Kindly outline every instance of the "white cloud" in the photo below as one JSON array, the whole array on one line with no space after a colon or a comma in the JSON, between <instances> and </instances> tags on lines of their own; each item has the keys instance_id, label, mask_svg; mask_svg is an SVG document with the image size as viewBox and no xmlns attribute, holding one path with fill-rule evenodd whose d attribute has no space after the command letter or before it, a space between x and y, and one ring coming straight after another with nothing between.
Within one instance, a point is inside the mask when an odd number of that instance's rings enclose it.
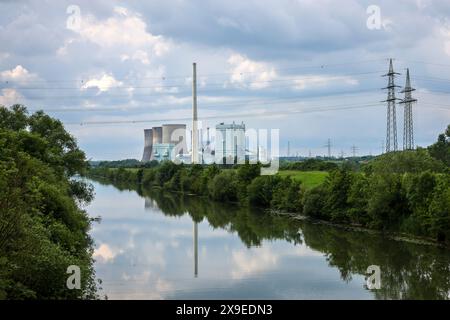
<instances>
[{"instance_id":1,"label":"white cloud","mask_svg":"<svg viewBox=\"0 0 450 320\"><path fill-rule=\"evenodd\" d=\"M137 50L133 55L124 54L120 56L120 57L122 61L132 60L136 60L146 65L150 64L150 60L146 51L141 50Z\"/></svg>"},{"instance_id":2,"label":"white cloud","mask_svg":"<svg viewBox=\"0 0 450 320\"><path fill-rule=\"evenodd\" d=\"M62 47L58 48L56 52L58 56L64 56L68 54L68 50L70 45L73 43L74 43L75 39L71 38L64 41L64 45Z\"/></svg>"},{"instance_id":3,"label":"white cloud","mask_svg":"<svg viewBox=\"0 0 450 320\"><path fill-rule=\"evenodd\" d=\"M168 52L170 47L170 42L160 35L154 35L147 31L147 25L140 15L120 7L116 7L114 16L102 21L98 20L92 15L83 15L80 27L74 31L78 33L83 39L91 42L106 48L115 48L119 47L129 52L134 52L142 58L142 50L146 48L150 49L154 55L161 56ZM148 56L144 60L148 60Z\"/></svg>"},{"instance_id":4,"label":"white cloud","mask_svg":"<svg viewBox=\"0 0 450 320\"><path fill-rule=\"evenodd\" d=\"M341 84L343 83L349 85L359 85L359 80L346 76L334 76L312 75L307 75L305 76L299 77L294 80L294 88L299 90L303 90L312 87L324 87L332 83L337 83Z\"/></svg>"},{"instance_id":5,"label":"white cloud","mask_svg":"<svg viewBox=\"0 0 450 320\"><path fill-rule=\"evenodd\" d=\"M118 251L112 249L109 245L105 244L100 244L99 248L95 249L93 256L94 258L99 260L99 262L106 263L113 260L119 252L116 252Z\"/></svg>"},{"instance_id":6,"label":"white cloud","mask_svg":"<svg viewBox=\"0 0 450 320\"><path fill-rule=\"evenodd\" d=\"M104 74L103 76L97 79L92 79L87 81L82 87L82 89L92 88L94 87L98 88L100 92L108 91L111 87L119 87L123 85L124 84L120 81L116 80L112 75Z\"/></svg>"},{"instance_id":7,"label":"white cloud","mask_svg":"<svg viewBox=\"0 0 450 320\"><path fill-rule=\"evenodd\" d=\"M23 96L18 92L14 89L8 88L4 89L2 89L0 97L0 105L6 106L10 106L17 103L21 103L23 100Z\"/></svg>"},{"instance_id":8,"label":"white cloud","mask_svg":"<svg viewBox=\"0 0 450 320\"><path fill-rule=\"evenodd\" d=\"M278 77L273 67L265 63L253 61L242 55L238 54L233 54L229 57L228 62L232 68L232 73L230 77L230 82L236 84L254 89L261 89L266 87L270 84L266 81L270 81Z\"/></svg>"},{"instance_id":9,"label":"white cloud","mask_svg":"<svg viewBox=\"0 0 450 320\"><path fill-rule=\"evenodd\" d=\"M450 56L450 24L448 24L441 27L440 32L440 33L443 38L443 40L444 50L447 55Z\"/></svg>"},{"instance_id":10,"label":"white cloud","mask_svg":"<svg viewBox=\"0 0 450 320\"><path fill-rule=\"evenodd\" d=\"M29 72L27 69L20 65L17 65L16 67L10 70L6 70L2 72L0 72L0 79L3 81L25 81L34 80L38 79L37 75Z\"/></svg>"},{"instance_id":11,"label":"white cloud","mask_svg":"<svg viewBox=\"0 0 450 320\"><path fill-rule=\"evenodd\" d=\"M276 266L279 258L279 255L266 246L261 248L256 248L250 251L246 250L232 251L232 260L234 265L231 272L232 279L241 279L249 275L254 275L255 273L264 271L272 268Z\"/></svg>"}]
</instances>

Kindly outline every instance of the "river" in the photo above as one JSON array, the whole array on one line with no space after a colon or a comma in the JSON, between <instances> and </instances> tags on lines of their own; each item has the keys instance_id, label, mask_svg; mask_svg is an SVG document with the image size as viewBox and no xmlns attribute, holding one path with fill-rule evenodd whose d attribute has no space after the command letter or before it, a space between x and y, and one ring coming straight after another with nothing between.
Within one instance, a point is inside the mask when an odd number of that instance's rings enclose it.
<instances>
[{"instance_id":1,"label":"river","mask_svg":"<svg viewBox=\"0 0 450 320\"><path fill-rule=\"evenodd\" d=\"M94 222L91 234L95 242L95 268L97 277L102 280L101 295L106 295L110 299L450 299L450 251L437 247L390 240L380 235L354 231L347 231L336 227L269 214L259 209L243 208L231 204L215 203L202 198L184 196L156 190L145 190L90 181L95 186L96 198L86 209L91 217L102 216L99 223ZM372 265L380 266L380 289L367 289L365 276L367 268Z\"/></svg>"}]
</instances>

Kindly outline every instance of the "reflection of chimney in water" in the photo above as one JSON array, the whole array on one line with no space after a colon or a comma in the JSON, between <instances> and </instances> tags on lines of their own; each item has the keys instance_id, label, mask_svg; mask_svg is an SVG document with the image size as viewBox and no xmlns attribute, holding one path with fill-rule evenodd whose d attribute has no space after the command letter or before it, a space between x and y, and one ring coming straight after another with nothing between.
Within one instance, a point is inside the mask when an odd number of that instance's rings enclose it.
<instances>
[{"instance_id":1,"label":"reflection of chimney in water","mask_svg":"<svg viewBox=\"0 0 450 320\"><path fill-rule=\"evenodd\" d=\"M194 222L194 230L193 228L194 234L194 240L193 238L194 246L194 275L197 279L198 275L198 226L197 222Z\"/></svg>"}]
</instances>

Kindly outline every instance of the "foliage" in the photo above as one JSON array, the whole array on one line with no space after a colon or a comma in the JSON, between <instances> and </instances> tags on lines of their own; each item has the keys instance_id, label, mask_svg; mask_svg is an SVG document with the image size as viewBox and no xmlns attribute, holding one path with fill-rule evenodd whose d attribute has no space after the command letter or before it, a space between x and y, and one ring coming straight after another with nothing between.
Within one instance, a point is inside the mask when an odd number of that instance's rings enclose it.
<instances>
[{"instance_id":1,"label":"foliage","mask_svg":"<svg viewBox=\"0 0 450 320\"><path fill-rule=\"evenodd\" d=\"M330 171L338 168L337 164L333 162L325 161L318 159L308 159L304 161L292 162L283 163L281 168L279 169L284 170L290 170L311 171Z\"/></svg>"},{"instance_id":2,"label":"foliage","mask_svg":"<svg viewBox=\"0 0 450 320\"><path fill-rule=\"evenodd\" d=\"M445 133L440 134L436 143L432 145L428 148L430 155L436 159L441 161L448 167L450 167L450 124L449 124L446 129Z\"/></svg>"},{"instance_id":3,"label":"foliage","mask_svg":"<svg viewBox=\"0 0 450 320\"><path fill-rule=\"evenodd\" d=\"M74 138L66 132L61 122L39 112L29 116L23 106L15 105L9 109L0 107L0 216L0 298L11 299L35 298L40 299L59 299L92 298L96 297L92 255L92 240L88 234L91 221L86 212L80 209L80 205L89 203L93 197L93 188L80 180L71 180L72 175L83 173L87 167L84 154L78 147ZM66 287L67 269L69 265L77 265L81 268L82 286L81 290L70 290Z\"/></svg>"},{"instance_id":4,"label":"foliage","mask_svg":"<svg viewBox=\"0 0 450 320\"><path fill-rule=\"evenodd\" d=\"M221 201L235 201L238 199L237 194L238 190L237 189L237 180L236 176L237 176L236 172L232 170L224 170L216 175L215 175L213 179L209 182L208 187L210 197L214 200Z\"/></svg>"}]
</instances>

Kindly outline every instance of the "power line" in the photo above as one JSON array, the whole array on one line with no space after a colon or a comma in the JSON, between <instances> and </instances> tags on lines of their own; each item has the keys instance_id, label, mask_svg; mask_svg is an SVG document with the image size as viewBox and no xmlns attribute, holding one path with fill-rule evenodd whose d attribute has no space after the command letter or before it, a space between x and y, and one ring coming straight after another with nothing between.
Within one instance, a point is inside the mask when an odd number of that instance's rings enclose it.
<instances>
[{"instance_id":1,"label":"power line","mask_svg":"<svg viewBox=\"0 0 450 320\"><path fill-rule=\"evenodd\" d=\"M279 112L281 111L273 112L249 113L245 113L230 115L225 114L213 116L205 116L200 119L201 120L222 118L237 117L263 117L273 115L281 116L279 115L298 114L320 112L332 111L336 110L357 109L371 107L380 106L379 102L378 103L370 104L354 106L332 107L334 106L324 106L325 109L321 109L299 110L290 110L286 112ZM97 121L75 122L65 122L65 124L70 125L86 125L109 124L125 124L148 123L159 122L182 121L188 121L192 119L191 117L185 117L183 118L170 118L162 119L128 120L106 121Z\"/></svg>"},{"instance_id":2,"label":"power line","mask_svg":"<svg viewBox=\"0 0 450 320\"><path fill-rule=\"evenodd\" d=\"M325 69L327 68L361 64L380 61L379 62L386 60L383 57L378 59L373 59L357 61L351 61L342 63L330 64L323 64L305 65L276 68L270 68L270 70L279 71L285 71L301 69ZM150 77L129 77L115 78L115 80L120 81L134 79L147 79L162 80L164 81L170 79L185 79L193 77L191 74L186 74L184 75L165 75ZM21 82L29 83L52 82L50 83L72 82L85 83L91 79L86 78L84 79L74 79L66 80L60 79L38 80L21 80ZM204 74L200 75L200 78L211 77L235 74L235 72L229 71L230 72L214 73ZM240 72L241 75L250 74L259 74L266 73L267 70L264 71Z\"/></svg>"},{"instance_id":3,"label":"power line","mask_svg":"<svg viewBox=\"0 0 450 320\"><path fill-rule=\"evenodd\" d=\"M235 81L228 83L230 84L247 85L251 85L257 83L265 83L284 82L317 79L318 75L308 76L291 78L264 80ZM190 84L180 84L176 85L168 85L128 86L118 85L112 86L108 86L108 90L111 89L150 89L179 88L190 87ZM2 89L30 90L85 90L98 88L98 86L90 86L88 87L78 86L76 87L3 87ZM355 76L364 76L376 74L381 73L381 71L371 71L367 72L350 73L341 75L326 75L328 76L327 80L338 80L344 77ZM226 83L223 82L219 83L211 83L206 86L208 87L223 87Z\"/></svg>"},{"instance_id":4,"label":"power line","mask_svg":"<svg viewBox=\"0 0 450 320\"><path fill-rule=\"evenodd\" d=\"M205 102L201 103L203 107L228 107L248 105L262 105L273 104L279 102L276 104L302 103L306 103L311 100L321 99L325 95L314 96L306 97L302 96L284 97L278 97L263 99L249 99L220 103L211 103ZM63 108L65 109L58 108L50 109L52 108L38 109L29 109L29 111L36 111L40 110L44 111L61 112L81 112L104 111L123 111L127 112L135 110L144 109L148 109L148 105L144 105L140 106L137 106L130 108L119 107L115 108L81 108L77 107L69 108ZM336 94L327 97L333 97L335 101L335 99L343 96L350 96L355 95L360 93L360 91L355 91L357 92L349 93L345 92L341 94ZM173 107L180 107L177 105Z\"/></svg>"}]
</instances>

